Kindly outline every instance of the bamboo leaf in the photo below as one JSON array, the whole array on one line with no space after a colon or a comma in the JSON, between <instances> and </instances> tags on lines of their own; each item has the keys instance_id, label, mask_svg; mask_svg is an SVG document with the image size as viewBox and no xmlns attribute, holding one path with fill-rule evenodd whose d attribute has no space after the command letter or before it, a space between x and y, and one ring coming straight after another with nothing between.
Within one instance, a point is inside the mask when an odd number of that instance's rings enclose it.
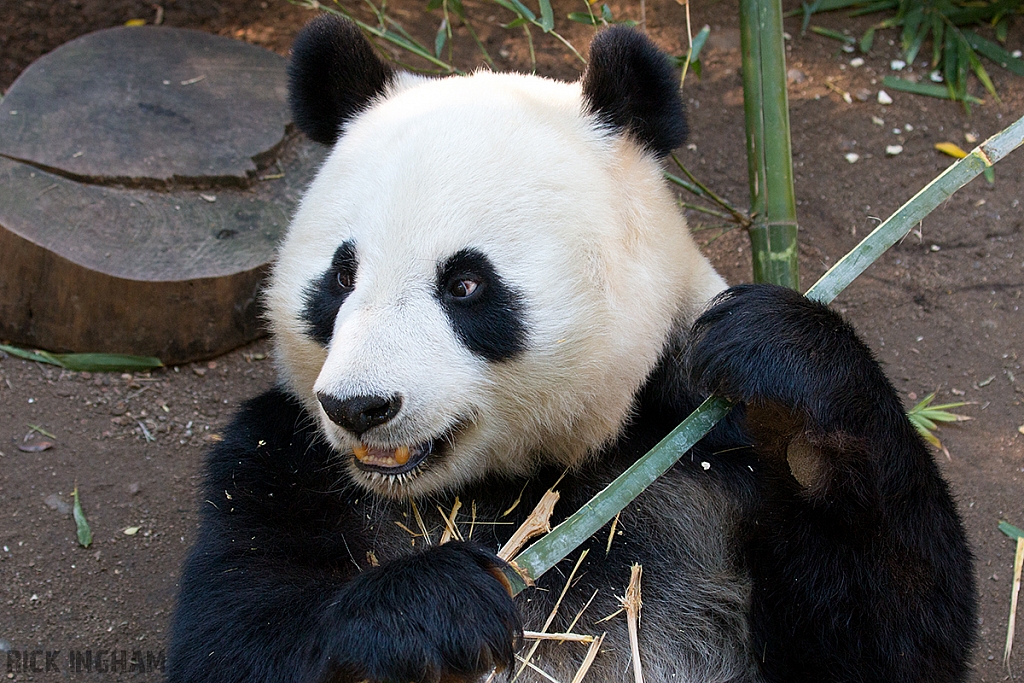
<instances>
[{"instance_id":1,"label":"bamboo leaf","mask_svg":"<svg viewBox=\"0 0 1024 683\"><path fill-rule=\"evenodd\" d=\"M56 365L60 365L48 354L44 355L43 353L29 351L12 346L0 344L0 351L3 351L13 356L27 360Z\"/></svg>"},{"instance_id":2,"label":"bamboo leaf","mask_svg":"<svg viewBox=\"0 0 1024 683\"><path fill-rule=\"evenodd\" d=\"M77 540L80 545L87 548L91 545L93 539L91 530L82 509L77 484L73 491L73 515L76 525Z\"/></svg>"},{"instance_id":3,"label":"bamboo leaf","mask_svg":"<svg viewBox=\"0 0 1024 683\"><path fill-rule=\"evenodd\" d=\"M554 14L550 0L539 0L539 4L541 12L541 21L540 25L542 30L546 33L551 31L554 27Z\"/></svg>"},{"instance_id":4,"label":"bamboo leaf","mask_svg":"<svg viewBox=\"0 0 1024 683\"><path fill-rule=\"evenodd\" d=\"M917 29L913 39L908 49L905 54L905 60L909 65L913 65L925 38L931 29L931 24L927 21L922 21Z\"/></svg>"},{"instance_id":5,"label":"bamboo leaf","mask_svg":"<svg viewBox=\"0 0 1024 683\"><path fill-rule=\"evenodd\" d=\"M903 16L903 29L901 35L901 47L904 54L908 54L917 35L919 26L923 23L924 15L922 5L915 5ZM913 63L908 58L907 63Z\"/></svg>"},{"instance_id":6,"label":"bamboo leaf","mask_svg":"<svg viewBox=\"0 0 1024 683\"><path fill-rule=\"evenodd\" d=\"M1008 19L1004 16L996 23L995 30L995 34L998 41L1005 44L1008 34Z\"/></svg>"},{"instance_id":7,"label":"bamboo leaf","mask_svg":"<svg viewBox=\"0 0 1024 683\"><path fill-rule=\"evenodd\" d=\"M963 35L970 46L979 54L1019 76L1024 76L1024 60L1014 57L1007 51L997 44L993 43L970 31L964 29Z\"/></svg>"},{"instance_id":8,"label":"bamboo leaf","mask_svg":"<svg viewBox=\"0 0 1024 683\"><path fill-rule=\"evenodd\" d=\"M941 60L942 54L942 48L944 37L945 25L938 13L934 13L932 17L933 24L932 29L932 38L933 50L932 54L931 67L934 68L938 66Z\"/></svg>"},{"instance_id":9,"label":"bamboo leaf","mask_svg":"<svg viewBox=\"0 0 1024 683\"><path fill-rule=\"evenodd\" d=\"M861 53L868 53L872 47L876 31L876 27L870 27L864 34L860 40L859 47Z\"/></svg>"},{"instance_id":10,"label":"bamboo leaf","mask_svg":"<svg viewBox=\"0 0 1024 683\"><path fill-rule=\"evenodd\" d=\"M966 157L968 153L954 143L948 142L941 142L934 145L935 149L952 157L959 159Z\"/></svg>"},{"instance_id":11,"label":"bamboo leaf","mask_svg":"<svg viewBox=\"0 0 1024 683\"><path fill-rule=\"evenodd\" d=\"M813 33L851 45L856 43L856 39L850 36L834 30L815 25L810 27L810 29Z\"/></svg>"},{"instance_id":12,"label":"bamboo leaf","mask_svg":"<svg viewBox=\"0 0 1024 683\"><path fill-rule=\"evenodd\" d=\"M927 83L917 83L896 77L890 76L886 76L883 80L883 85L888 88L895 90L907 92L914 94L928 96L943 99L959 99L950 93L949 89L942 85ZM973 103L982 103L982 100L970 95L966 95L965 101Z\"/></svg>"},{"instance_id":13,"label":"bamboo leaf","mask_svg":"<svg viewBox=\"0 0 1024 683\"><path fill-rule=\"evenodd\" d=\"M701 51L705 44L710 32L710 26L705 25L693 39L690 54L690 60L691 64L698 63Z\"/></svg>"},{"instance_id":14,"label":"bamboo leaf","mask_svg":"<svg viewBox=\"0 0 1024 683\"><path fill-rule=\"evenodd\" d=\"M805 2L800 9L792 10L784 15L788 17L795 16L801 14L809 15L809 13L832 11L851 7L863 1L864 0L816 0L813 5L809 5Z\"/></svg>"},{"instance_id":15,"label":"bamboo leaf","mask_svg":"<svg viewBox=\"0 0 1024 683\"><path fill-rule=\"evenodd\" d=\"M446 41L447 39L447 20L442 20L438 28L437 35L436 33L434 44L435 56L440 57Z\"/></svg>"},{"instance_id":16,"label":"bamboo leaf","mask_svg":"<svg viewBox=\"0 0 1024 683\"><path fill-rule=\"evenodd\" d=\"M122 372L148 370L163 367L163 363L158 358L115 354L84 353L86 354L50 354L58 363L62 367L70 371L85 372Z\"/></svg>"},{"instance_id":17,"label":"bamboo leaf","mask_svg":"<svg viewBox=\"0 0 1024 683\"><path fill-rule=\"evenodd\" d=\"M1000 521L998 525L999 530L1010 538L1015 539L1024 538L1024 530L1012 525L1005 521Z\"/></svg>"},{"instance_id":18,"label":"bamboo leaf","mask_svg":"<svg viewBox=\"0 0 1024 683\"><path fill-rule=\"evenodd\" d=\"M955 48L956 39L953 30L950 29L945 32L945 42L943 50L943 75L946 86L950 94L949 99L956 99L955 85L956 73L957 52Z\"/></svg>"},{"instance_id":19,"label":"bamboo leaf","mask_svg":"<svg viewBox=\"0 0 1024 683\"><path fill-rule=\"evenodd\" d=\"M568 20L587 25L596 26L600 26L600 23L595 16L589 13L576 12L572 12L567 15Z\"/></svg>"},{"instance_id":20,"label":"bamboo leaf","mask_svg":"<svg viewBox=\"0 0 1024 683\"><path fill-rule=\"evenodd\" d=\"M117 354L84 353L78 354L56 354L44 351L30 351L7 345L0 344L0 349L14 356L28 360L56 365L70 371L81 372L119 372L146 370L163 367L163 363L158 358Z\"/></svg>"},{"instance_id":21,"label":"bamboo leaf","mask_svg":"<svg viewBox=\"0 0 1024 683\"><path fill-rule=\"evenodd\" d=\"M871 3L849 14L850 17L854 17L895 9L899 6L897 0L880 0L877 2Z\"/></svg>"}]
</instances>

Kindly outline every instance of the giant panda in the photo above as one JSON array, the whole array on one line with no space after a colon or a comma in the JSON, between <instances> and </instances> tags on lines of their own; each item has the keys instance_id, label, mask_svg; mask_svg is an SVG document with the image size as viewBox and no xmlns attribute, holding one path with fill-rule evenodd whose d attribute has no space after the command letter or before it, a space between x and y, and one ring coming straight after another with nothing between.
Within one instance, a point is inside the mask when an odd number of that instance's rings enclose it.
<instances>
[{"instance_id":1,"label":"giant panda","mask_svg":"<svg viewBox=\"0 0 1024 683\"><path fill-rule=\"evenodd\" d=\"M617 26L596 35L585 74L574 84L503 72L425 79L384 63L352 24L321 16L296 38L289 73L294 122L331 151L302 200L277 257L266 298L281 385L246 403L208 456L197 539L183 570L170 641L167 678L170 682L429 683L485 680L572 681L588 648L570 643L542 643L524 666L522 629L565 631L607 635L585 681L630 681L631 654L626 622L617 612L634 562L643 566L639 654L647 682L963 681L968 671L976 609L971 555L950 492L870 350L835 312L782 287L727 287L695 245L658 163L688 132L675 76L666 58L638 31ZM718 426L606 528L513 600L495 553L551 486L561 493L554 522L575 511L670 431L711 392L737 404ZM455 501L461 539L439 542Z\"/></svg>"}]
</instances>

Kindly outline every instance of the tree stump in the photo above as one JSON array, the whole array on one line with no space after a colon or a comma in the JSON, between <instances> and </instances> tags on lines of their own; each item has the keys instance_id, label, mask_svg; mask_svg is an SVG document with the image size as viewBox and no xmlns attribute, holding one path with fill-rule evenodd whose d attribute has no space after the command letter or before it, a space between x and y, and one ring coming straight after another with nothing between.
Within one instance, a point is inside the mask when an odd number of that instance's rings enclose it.
<instances>
[{"instance_id":1,"label":"tree stump","mask_svg":"<svg viewBox=\"0 0 1024 683\"><path fill-rule=\"evenodd\" d=\"M57 351L126 353L157 356L170 365L214 356L261 336L259 286L300 195L324 157L324 149L291 132L287 110L285 60L274 53L240 42L195 31L157 27L121 27L82 36L35 61L12 85L0 108L0 337L20 345Z\"/></svg>"}]
</instances>

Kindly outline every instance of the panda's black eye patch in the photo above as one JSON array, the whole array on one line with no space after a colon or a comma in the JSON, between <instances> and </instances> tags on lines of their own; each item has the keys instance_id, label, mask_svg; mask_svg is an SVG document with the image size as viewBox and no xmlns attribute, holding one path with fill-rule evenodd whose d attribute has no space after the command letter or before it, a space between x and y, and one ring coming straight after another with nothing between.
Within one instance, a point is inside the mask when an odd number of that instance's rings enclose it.
<instances>
[{"instance_id":1,"label":"panda's black eye patch","mask_svg":"<svg viewBox=\"0 0 1024 683\"><path fill-rule=\"evenodd\" d=\"M304 293L305 305L302 312L302 318L307 324L307 332L310 337L324 347L328 346L333 335L334 325L339 309L347 296L354 289L358 262L354 243L347 241L338 247L332 259L331 266L320 276L311 282Z\"/></svg>"},{"instance_id":2,"label":"panda's black eye patch","mask_svg":"<svg viewBox=\"0 0 1024 683\"><path fill-rule=\"evenodd\" d=\"M480 251L473 249L462 249L437 266L437 288L438 298L449 319L458 338L469 350L492 362L512 359L526 349L527 333L525 322L525 300L522 294L500 277L489 259Z\"/></svg>"}]
</instances>

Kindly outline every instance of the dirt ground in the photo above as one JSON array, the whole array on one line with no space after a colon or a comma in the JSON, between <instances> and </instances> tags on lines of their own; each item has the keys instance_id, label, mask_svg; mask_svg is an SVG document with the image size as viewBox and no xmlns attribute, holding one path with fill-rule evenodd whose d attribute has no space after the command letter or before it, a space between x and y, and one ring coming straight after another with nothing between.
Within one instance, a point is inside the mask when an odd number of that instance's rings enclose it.
<instances>
[{"instance_id":1,"label":"dirt ground","mask_svg":"<svg viewBox=\"0 0 1024 683\"><path fill-rule=\"evenodd\" d=\"M261 341L215 360L143 374L77 374L0 355L0 674L15 681L97 680L157 680L180 564L194 534L200 457L240 401L272 385L274 373L269 342ZM1001 664L1013 568L1013 543L996 529L999 519L1024 527L1024 371L1024 318L1020 313L1024 274L1024 149L998 165L994 186L978 178L944 204L837 299L835 306L852 320L878 355L908 405L936 390L938 402L969 401L960 411L974 419L938 432L950 455L935 453L955 492L977 557L981 618L972 681L1003 681L1011 675ZM874 51L857 67L835 41L812 34L800 35L798 19L787 22L791 112L804 288L952 161L932 148L945 140L969 147L1024 115L1024 81L990 65L1001 98L967 112L958 104L891 92L893 104L879 105L876 92L898 53L893 32L881 32ZM137 19L205 30L257 43L282 53L311 13L281 0L166 0L160 9L149 0L0 0L0 89L5 89L33 59L82 33ZM702 80L688 76L686 92L693 133L680 158L706 184L738 205L747 203L739 45L735 4L716 0L694 0L693 26L712 25ZM465 1L499 69L530 67L522 32L500 29L505 10ZM698 233L717 267L733 283L750 280L749 248L745 235L708 230ZM648 31L667 49L678 53L685 38L685 10L671 0L649 0L645 8ZM564 78L574 78L581 65L551 40L537 40L538 72ZM388 6L407 28L430 44L440 16L421 12L424 3L401 0ZM107 669L139 651L148 673L75 673L72 658L99 655ZM70 494L76 483L95 538L88 550L76 545ZM869 22L820 14L813 23L860 34ZM556 27L577 45L586 45L591 29L560 19ZM32 653L36 673L19 670L13 651ZM1024 27L1018 19L1007 43L1011 50L1024 47ZM612 5L617 16L639 19L639 5ZM46 439L55 445L46 451L25 452L18 448ZM1018 634L1014 669L1023 669L1024 639ZM455 52L463 66L473 66L471 47ZM24 440L35 426L53 435ZM702 214L690 214L693 227L707 226ZM558 17L580 8L558 3ZM900 155L887 155L890 145L902 145ZM912 73L925 76L928 70L915 63Z\"/></svg>"}]
</instances>

